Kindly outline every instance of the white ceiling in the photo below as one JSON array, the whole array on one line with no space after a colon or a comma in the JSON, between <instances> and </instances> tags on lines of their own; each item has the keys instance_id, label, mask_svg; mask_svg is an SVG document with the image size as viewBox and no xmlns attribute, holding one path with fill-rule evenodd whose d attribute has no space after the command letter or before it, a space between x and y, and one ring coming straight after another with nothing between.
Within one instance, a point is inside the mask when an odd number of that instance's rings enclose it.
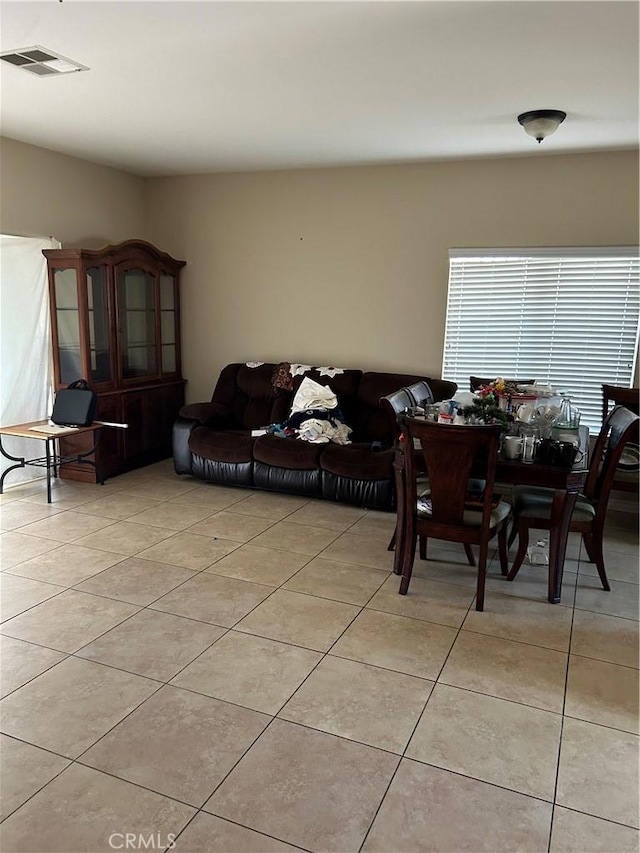
<instances>
[{"instance_id":1,"label":"white ceiling","mask_svg":"<svg viewBox=\"0 0 640 853\"><path fill-rule=\"evenodd\" d=\"M639 4L628 0L459 0L295 2L93 2L84 0L0 3L1 51L40 45L89 67L91 71L42 78L0 62L2 135L146 176L314 166L415 162L438 159L558 153L626 148L638 145ZM558 131L539 146L516 122L517 113L537 108L562 109L569 115Z\"/></svg>"}]
</instances>

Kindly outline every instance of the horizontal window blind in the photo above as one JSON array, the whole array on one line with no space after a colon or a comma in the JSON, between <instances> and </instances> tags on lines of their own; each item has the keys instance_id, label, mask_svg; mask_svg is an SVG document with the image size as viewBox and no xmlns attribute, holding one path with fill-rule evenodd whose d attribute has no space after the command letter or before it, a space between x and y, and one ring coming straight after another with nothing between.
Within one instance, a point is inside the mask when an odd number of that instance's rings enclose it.
<instances>
[{"instance_id":1,"label":"horizontal window blind","mask_svg":"<svg viewBox=\"0 0 640 853\"><path fill-rule=\"evenodd\" d=\"M640 305L638 248L451 250L443 367L443 377L456 382L461 389L469 389L469 376L536 378L568 393L582 413L582 420L593 430L601 426L602 383L631 387L637 358Z\"/></svg>"}]
</instances>

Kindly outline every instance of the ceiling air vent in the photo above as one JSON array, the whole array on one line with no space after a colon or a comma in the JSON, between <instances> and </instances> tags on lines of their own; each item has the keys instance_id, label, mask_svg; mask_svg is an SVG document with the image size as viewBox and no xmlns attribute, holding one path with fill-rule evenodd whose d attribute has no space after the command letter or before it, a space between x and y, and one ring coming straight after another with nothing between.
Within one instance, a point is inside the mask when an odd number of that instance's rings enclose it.
<instances>
[{"instance_id":1,"label":"ceiling air vent","mask_svg":"<svg viewBox=\"0 0 640 853\"><path fill-rule=\"evenodd\" d=\"M40 46L35 46L22 49L0 53L0 59L16 67L40 76L50 76L88 70L88 67L53 52Z\"/></svg>"}]
</instances>

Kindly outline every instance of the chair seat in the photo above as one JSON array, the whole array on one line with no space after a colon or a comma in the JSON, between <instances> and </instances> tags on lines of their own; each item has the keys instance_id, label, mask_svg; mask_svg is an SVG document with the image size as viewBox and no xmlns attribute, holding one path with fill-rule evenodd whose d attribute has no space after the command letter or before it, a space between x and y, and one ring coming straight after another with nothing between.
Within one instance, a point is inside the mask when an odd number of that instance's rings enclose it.
<instances>
[{"instance_id":1,"label":"chair seat","mask_svg":"<svg viewBox=\"0 0 640 853\"><path fill-rule=\"evenodd\" d=\"M549 488L522 486L515 486L512 497L514 511L517 516L524 516L545 519L551 519L551 509L555 490ZM590 522L595 518L596 510L586 497L578 495L572 516L572 521L579 522Z\"/></svg>"},{"instance_id":2,"label":"chair seat","mask_svg":"<svg viewBox=\"0 0 640 853\"><path fill-rule=\"evenodd\" d=\"M496 507L492 509L490 517L490 528L492 529L508 517L511 510L511 505L504 501L500 501ZM482 511L474 509L466 509L463 513L463 525L471 527L479 527L482 522ZM431 515L430 509L429 492L427 491L419 498L417 509L417 517L428 521Z\"/></svg>"}]
</instances>

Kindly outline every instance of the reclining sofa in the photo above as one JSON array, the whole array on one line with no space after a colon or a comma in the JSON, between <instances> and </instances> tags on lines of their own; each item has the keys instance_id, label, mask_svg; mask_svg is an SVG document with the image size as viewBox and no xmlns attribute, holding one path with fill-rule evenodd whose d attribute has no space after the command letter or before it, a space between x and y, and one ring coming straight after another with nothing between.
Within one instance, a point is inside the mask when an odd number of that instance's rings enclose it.
<instances>
[{"instance_id":1,"label":"reclining sofa","mask_svg":"<svg viewBox=\"0 0 640 853\"><path fill-rule=\"evenodd\" d=\"M221 370L211 401L182 406L173 428L173 454L176 473L192 475L212 483L288 493L352 504L372 509L391 510L395 509L395 493L392 446L398 435L395 413L399 401L411 400L407 393L397 394L403 387L422 382L435 401L449 399L457 389L456 383L421 376L350 369L318 368L284 363L234 363ZM337 397L340 413L351 431L349 444L316 443L293 436L283 438L272 426L287 423L295 395L305 377L330 388ZM258 436L251 433L272 428Z\"/></svg>"}]
</instances>

